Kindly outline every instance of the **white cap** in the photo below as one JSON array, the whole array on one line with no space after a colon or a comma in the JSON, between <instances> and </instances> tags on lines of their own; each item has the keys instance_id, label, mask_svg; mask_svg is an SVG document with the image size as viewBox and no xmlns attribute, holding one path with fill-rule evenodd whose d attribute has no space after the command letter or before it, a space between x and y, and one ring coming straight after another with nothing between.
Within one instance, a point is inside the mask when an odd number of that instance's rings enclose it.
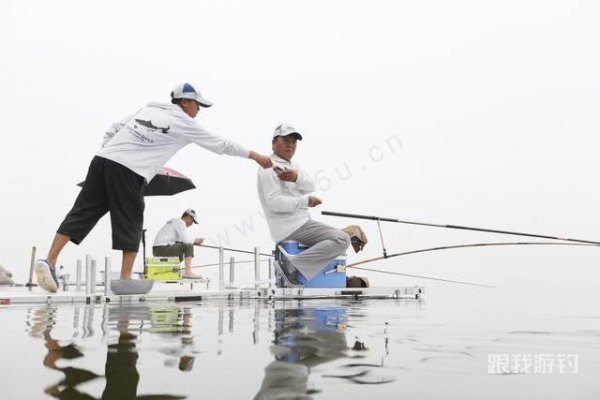
<instances>
[{"instance_id":1,"label":"white cap","mask_svg":"<svg viewBox=\"0 0 600 400\"><path fill-rule=\"evenodd\" d=\"M178 85L172 90L171 95L171 99L191 99L196 101L203 107L209 107L213 105L212 102L202 97L200 91L196 90L194 86L189 83L183 83Z\"/></svg>"},{"instance_id":2,"label":"white cap","mask_svg":"<svg viewBox=\"0 0 600 400\"><path fill-rule=\"evenodd\" d=\"M277 137L278 136L287 136L294 133L298 135L298 139L302 141L302 136L291 124L285 123L283 123L278 126L275 129L273 133L273 138Z\"/></svg>"},{"instance_id":3,"label":"white cap","mask_svg":"<svg viewBox=\"0 0 600 400\"><path fill-rule=\"evenodd\" d=\"M196 216L196 212L192 209L188 209L184 211L183 216L184 216L188 215L192 217L194 223L197 224L198 224L198 221Z\"/></svg>"}]
</instances>

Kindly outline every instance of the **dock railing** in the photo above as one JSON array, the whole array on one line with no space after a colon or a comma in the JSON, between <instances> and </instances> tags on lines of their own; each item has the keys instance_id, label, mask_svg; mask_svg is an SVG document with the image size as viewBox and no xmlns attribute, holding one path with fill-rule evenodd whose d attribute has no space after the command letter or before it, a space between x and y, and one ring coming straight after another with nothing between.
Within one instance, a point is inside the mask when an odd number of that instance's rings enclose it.
<instances>
[{"instance_id":1,"label":"dock railing","mask_svg":"<svg viewBox=\"0 0 600 400\"><path fill-rule=\"evenodd\" d=\"M236 264L250 263L254 263L254 289L258 290L266 283L269 289L274 288L274 283L273 254L261 253L259 247L254 247L253 251L220 246L202 245L200 246L218 251L218 262L194 266L191 268L202 268L216 266L218 267L218 283L219 291L230 289L236 289L235 283L236 275ZM69 274L65 274L61 281L61 286L65 292L70 287L74 287L76 293L84 291L87 295L95 295L97 287L103 288L103 295L108 296L111 292L110 284L111 278L111 258L106 256L104 262L104 270L101 271L102 279L97 280L98 265L97 260L86 254L83 260L78 258L76 262L75 281L73 282L68 280ZM229 278L227 284L225 278L225 252L233 253L248 254L254 255L251 260L236 261L235 257L231 256L228 261L229 265ZM268 275L267 279L261 279L261 264L266 261L268 265L267 271ZM85 268L85 276L82 275Z\"/></svg>"},{"instance_id":2,"label":"dock railing","mask_svg":"<svg viewBox=\"0 0 600 400\"><path fill-rule=\"evenodd\" d=\"M261 257L267 257L268 265L268 280L269 290L272 286L272 258L273 258L272 254L261 253L259 247L254 247L253 251L239 249L220 246L202 245L200 246L218 250L219 254L218 260L219 274L219 291L226 289L225 282L225 272L224 255L225 251L244 254L253 254L253 260L241 261L237 262L240 263L253 262L254 266L254 287L257 291L265 281L261 279L260 269L261 263ZM233 288L235 284L235 266L236 262L234 257L230 257L229 262L229 288ZM196 266L195 268L212 266L215 264L206 264L204 265Z\"/></svg>"}]
</instances>

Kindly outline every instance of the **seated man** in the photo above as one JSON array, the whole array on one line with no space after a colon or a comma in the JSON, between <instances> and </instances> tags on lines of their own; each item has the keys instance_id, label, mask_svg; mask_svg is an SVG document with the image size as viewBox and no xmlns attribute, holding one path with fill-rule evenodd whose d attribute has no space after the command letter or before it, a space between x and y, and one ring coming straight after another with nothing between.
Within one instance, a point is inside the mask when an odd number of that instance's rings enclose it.
<instances>
[{"instance_id":1,"label":"seated man","mask_svg":"<svg viewBox=\"0 0 600 400\"><path fill-rule=\"evenodd\" d=\"M195 211L191 209L187 209L183 214L181 218L174 218L168 221L160 230L156 236L153 246L153 255L156 257L179 257L180 261L184 261L185 270L182 274L182 278L195 279L199 279L202 277L193 273L191 269L191 265L194 254L194 245L199 246L202 244L204 239L198 238L193 240L189 235L187 230L193 223L198 224Z\"/></svg>"},{"instance_id":2,"label":"seated man","mask_svg":"<svg viewBox=\"0 0 600 400\"><path fill-rule=\"evenodd\" d=\"M273 240L277 243L290 240L297 241L311 248L297 255L287 256L286 265L283 271L290 283L297 283L295 276L296 268L308 281L320 272L322 268L337 257L344 254L350 243L349 235L342 231L311 219L308 209L323 203L320 199L309 194L315 191L315 185L309 174L299 169L292 159L295 153L298 140L302 140L302 136L289 124L281 124L274 131L272 141L273 154L271 157L273 168L268 170L258 171L258 193L270 231Z\"/></svg>"}]
</instances>

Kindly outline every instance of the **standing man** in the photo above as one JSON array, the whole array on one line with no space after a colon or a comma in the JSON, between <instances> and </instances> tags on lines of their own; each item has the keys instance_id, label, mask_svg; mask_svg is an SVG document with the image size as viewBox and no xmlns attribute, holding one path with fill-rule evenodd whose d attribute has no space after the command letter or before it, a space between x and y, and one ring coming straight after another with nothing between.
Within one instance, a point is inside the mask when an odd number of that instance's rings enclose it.
<instances>
[{"instance_id":1,"label":"standing man","mask_svg":"<svg viewBox=\"0 0 600 400\"><path fill-rule=\"evenodd\" d=\"M200 279L201 276L194 274L191 269L191 265L194 254L194 245L199 246L203 243L204 239L198 238L192 239L187 229L193 224L199 224L194 209L187 209L180 218L174 218L166 222L166 223L156 235L153 246L153 255L156 257L179 257L180 261L184 261L184 271L181 278L196 279Z\"/></svg>"},{"instance_id":2,"label":"standing man","mask_svg":"<svg viewBox=\"0 0 600 400\"><path fill-rule=\"evenodd\" d=\"M310 194L315 191L315 185L309 174L299 168L292 160L296 150L298 140L302 140L302 136L291 124L281 124L275 129L272 139L273 153L272 157L273 169L258 171L258 193L268 224L272 239L277 243L283 241L292 240L300 242L310 248L297 255L287 255L287 268L281 268L290 282L296 283L295 274L295 268L308 280L314 277L324 266L337 257L344 254L350 243L350 239L347 233L323 223L312 220L309 213L309 208L315 207L322 203L320 199ZM288 268L290 263L292 268Z\"/></svg>"},{"instance_id":3,"label":"standing man","mask_svg":"<svg viewBox=\"0 0 600 400\"><path fill-rule=\"evenodd\" d=\"M79 244L89 233L101 217L110 211L112 232L113 249L123 250L120 279L131 279L133 264L138 251L143 227L144 187L167 161L184 146L194 143L214 153L253 159L263 168L268 168L272 165L269 158L253 151L249 151L237 143L216 135L194 121L201 107L209 107L213 104L202 96L192 84L182 82L171 91L171 104L161 103L150 103L122 121L114 124L106 134L103 146L91 161L84 185L72 208L58 229L46 259L38 260L34 267L39 285L47 291L56 292L58 287L55 272L57 259L65 245L70 241Z\"/></svg>"}]
</instances>

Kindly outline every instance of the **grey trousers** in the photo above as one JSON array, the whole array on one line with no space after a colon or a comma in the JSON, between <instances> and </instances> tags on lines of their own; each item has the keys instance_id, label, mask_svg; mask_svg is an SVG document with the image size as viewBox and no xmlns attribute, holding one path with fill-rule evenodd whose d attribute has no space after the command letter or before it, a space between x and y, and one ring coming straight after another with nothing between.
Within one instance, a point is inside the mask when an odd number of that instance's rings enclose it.
<instances>
[{"instance_id":1,"label":"grey trousers","mask_svg":"<svg viewBox=\"0 0 600 400\"><path fill-rule=\"evenodd\" d=\"M194 255L194 246L190 243L186 243L178 242L172 245L158 246L153 246L153 255L157 257L179 257L180 261L183 261L184 258L193 257Z\"/></svg>"},{"instance_id":2,"label":"grey trousers","mask_svg":"<svg viewBox=\"0 0 600 400\"><path fill-rule=\"evenodd\" d=\"M292 265L302 273L307 280L311 279L321 271L325 265L326 265L337 257L343 255L350 244L350 239L348 235L341 230L317 221L309 220L285 239L283 241L293 240L310 247L310 248L297 255L294 256L289 260Z\"/></svg>"}]
</instances>

